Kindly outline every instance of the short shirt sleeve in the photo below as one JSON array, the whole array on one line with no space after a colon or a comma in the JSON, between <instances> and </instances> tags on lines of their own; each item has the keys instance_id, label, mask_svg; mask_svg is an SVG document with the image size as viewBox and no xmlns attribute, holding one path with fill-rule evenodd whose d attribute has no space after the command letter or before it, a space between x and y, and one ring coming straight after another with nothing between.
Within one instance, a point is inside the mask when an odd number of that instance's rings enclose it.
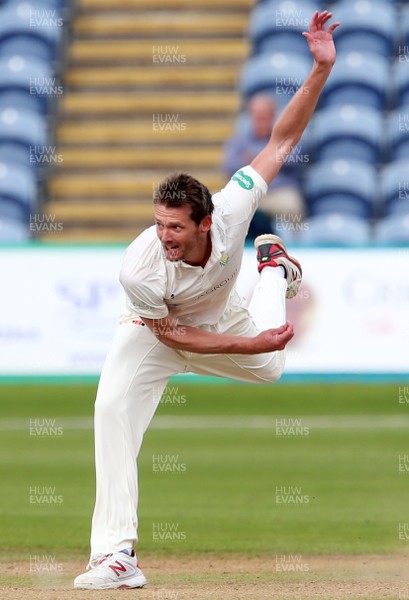
<instances>
[{"instance_id":1,"label":"short shirt sleeve","mask_svg":"<svg viewBox=\"0 0 409 600\"><path fill-rule=\"evenodd\" d=\"M224 188L218 193L213 196L213 201L219 210L224 222L229 225L237 225L250 222L255 212L259 205L261 198L267 193L268 185L255 169L248 165L238 170Z\"/></svg>"},{"instance_id":2,"label":"short shirt sleeve","mask_svg":"<svg viewBox=\"0 0 409 600\"><path fill-rule=\"evenodd\" d=\"M120 281L126 294L129 307L139 316L151 319L162 319L168 315L168 308L164 301L165 294L166 278L159 267L159 265L153 265L149 259L145 262L141 256L137 256L131 252L125 254L120 274Z\"/></svg>"}]
</instances>

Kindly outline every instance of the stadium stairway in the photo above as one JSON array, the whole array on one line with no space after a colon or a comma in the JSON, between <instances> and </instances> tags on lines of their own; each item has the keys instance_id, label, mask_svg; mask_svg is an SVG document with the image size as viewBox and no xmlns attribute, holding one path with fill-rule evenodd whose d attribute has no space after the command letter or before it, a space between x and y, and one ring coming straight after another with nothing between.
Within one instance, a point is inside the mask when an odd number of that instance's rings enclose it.
<instances>
[{"instance_id":1,"label":"stadium stairway","mask_svg":"<svg viewBox=\"0 0 409 600\"><path fill-rule=\"evenodd\" d=\"M56 132L56 144L61 161L52 171L48 180L48 199L43 210L64 226L59 235L43 233L43 239L49 241L130 241L144 228L152 223L152 198L156 185L171 171L187 171L205 182L214 193L225 183L220 169L223 144L232 132L240 101L236 85L241 67L249 52L245 34L253 0L78 0L71 28L72 35L63 82L64 93L60 103Z\"/></svg>"}]
</instances>

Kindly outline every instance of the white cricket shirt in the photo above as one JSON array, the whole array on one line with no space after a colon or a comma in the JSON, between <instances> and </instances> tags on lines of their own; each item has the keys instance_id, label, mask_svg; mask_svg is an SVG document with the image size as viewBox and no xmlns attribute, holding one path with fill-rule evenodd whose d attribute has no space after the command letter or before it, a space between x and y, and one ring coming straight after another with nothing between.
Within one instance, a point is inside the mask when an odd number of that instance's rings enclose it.
<instances>
[{"instance_id":1,"label":"white cricket shirt","mask_svg":"<svg viewBox=\"0 0 409 600\"><path fill-rule=\"evenodd\" d=\"M247 166L237 172L223 189L212 197L215 208L210 232L212 245L211 255L204 268L200 266L192 266L182 261L168 261L156 232L156 226L150 227L137 237L126 250L120 274L120 281L126 293L126 320L139 317L145 317L151 319L160 319L170 315L178 320L179 324L195 326L217 323L226 308L240 270L243 254L244 243L250 222L261 199L267 192L267 184L252 167Z\"/></svg>"}]
</instances>

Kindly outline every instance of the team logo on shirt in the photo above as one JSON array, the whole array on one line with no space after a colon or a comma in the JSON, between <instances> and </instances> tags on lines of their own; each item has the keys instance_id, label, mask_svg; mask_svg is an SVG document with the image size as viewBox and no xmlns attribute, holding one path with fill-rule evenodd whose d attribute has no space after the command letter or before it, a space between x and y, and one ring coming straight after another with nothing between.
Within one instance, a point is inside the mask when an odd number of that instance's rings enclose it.
<instances>
[{"instance_id":1,"label":"team logo on shirt","mask_svg":"<svg viewBox=\"0 0 409 600\"><path fill-rule=\"evenodd\" d=\"M230 256L227 254L223 254L220 258L219 264L221 265L219 266L223 266L227 265L230 260Z\"/></svg>"},{"instance_id":2,"label":"team logo on shirt","mask_svg":"<svg viewBox=\"0 0 409 600\"><path fill-rule=\"evenodd\" d=\"M233 176L232 179L233 181L237 181L239 185L243 188L247 190L251 190L254 186L254 182L250 176L245 174L242 170L238 170Z\"/></svg>"}]
</instances>

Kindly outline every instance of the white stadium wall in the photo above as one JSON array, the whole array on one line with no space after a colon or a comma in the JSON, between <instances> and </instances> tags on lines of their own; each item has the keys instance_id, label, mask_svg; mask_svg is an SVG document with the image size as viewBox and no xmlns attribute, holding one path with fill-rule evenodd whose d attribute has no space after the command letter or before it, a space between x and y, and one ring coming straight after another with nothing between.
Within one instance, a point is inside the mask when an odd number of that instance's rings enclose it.
<instances>
[{"instance_id":1,"label":"white stadium wall","mask_svg":"<svg viewBox=\"0 0 409 600\"><path fill-rule=\"evenodd\" d=\"M34 245L16 248L0 247L1 281L0 342L0 378L66 376L97 376L124 304L124 299L118 276L124 247L47 247ZM409 249L390 248L346 249L325 248L315 249L299 248L296 253L304 268L304 283L297 298L287 303L289 320L294 323L296 336L288 347L286 373L290 375L381 375L402 377L409 374ZM238 286L242 294L247 295L257 277L254 250L246 249Z\"/></svg>"}]
</instances>

